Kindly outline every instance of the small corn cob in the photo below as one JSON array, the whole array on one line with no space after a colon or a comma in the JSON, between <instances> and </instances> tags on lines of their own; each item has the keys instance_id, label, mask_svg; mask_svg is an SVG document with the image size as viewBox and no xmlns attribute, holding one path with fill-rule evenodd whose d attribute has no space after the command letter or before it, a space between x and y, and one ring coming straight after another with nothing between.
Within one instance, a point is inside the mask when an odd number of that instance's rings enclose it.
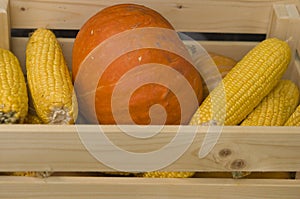
<instances>
[{"instance_id":1,"label":"small corn cob","mask_svg":"<svg viewBox=\"0 0 300 199\"><path fill-rule=\"evenodd\" d=\"M47 124L71 124L75 122L78 112L77 102L75 94L73 91L73 87L69 71L64 58L61 47L53 33L49 30L42 28L38 28L31 36L28 42L26 52L26 64L28 85L35 109L37 114L42 121Z\"/></svg>"},{"instance_id":2,"label":"small corn cob","mask_svg":"<svg viewBox=\"0 0 300 199\"><path fill-rule=\"evenodd\" d=\"M297 86L293 82L289 80L281 80L276 86L261 102L247 117L241 124L241 126L282 126L286 122L289 117L294 111L299 101L299 90Z\"/></svg>"},{"instance_id":3,"label":"small corn cob","mask_svg":"<svg viewBox=\"0 0 300 199\"><path fill-rule=\"evenodd\" d=\"M52 172L47 172L49 171L41 172L28 171L24 172L14 172L10 175L13 176L21 176L32 177L36 177L45 178L49 177L54 173Z\"/></svg>"},{"instance_id":4,"label":"small corn cob","mask_svg":"<svg viewBox=\"0 0 300 199\"><path fill-rule=\"evenodd\" d=\"M32 177L36 177L37 176L36 172L14 172L10 175L15 176L21 176Z\"/></svg>"},{"instance_id":5,"label":"small corn cob","mask_svg":"<svg viewBox=\"0 0 300 199\"><path fill-rule=\"evenodd\" d=\"M152 172L147 172L140 175L141 177L150 178L187 178L191 177L196 173L194 172L175 172L159 171L154 171Z\"/></svg>"},{"instance_id":6,"label":"small corn cob","mask_svg":"<svg viewBox=\"0 0 300 199\"><path fill-rule=\"evenodd\" d=\"M114 172L104 172L104 174L114 176L129 176L133 173L127 172L121 172L118 171Z\"/></svg>"},{"instance_id":7,"label":"small corn cob","mask_svg":"<svg viewBox=\"0 0 300 199\"><path fill-rule=\"evenodd\" d=\"M24 119L27 114L28 108L28 98L26 85L24 75L18 60L14 54L8 50L0 49L0 123L2 124L23 123Z\"/></svg>"},{"instance_id":8,"label":"small corn cob","mask_svg":"<svg viewBox=\"0 0 300 199\"><path fill-rule=\"evenodd\" d=\"M203 102L193 116L190 122L191 125L201 125L213 122L219 125L238 125L260 102L274 87L279 81L286 70L291 58L291 52L287 43L275 38L270 38L261 42L248 53L242 60L238 62Z\"/></svg>"},{"instance_id":9,"label":"small corn cob","mask_svg":"<svg viewBox=\"0 0 300 199\"><path fill-rule=\"evenodd\" d=\"M300 126L300 105L298 105L298 106L288 119L284 125L285 126Z\"/></svg>"}]
</instances>

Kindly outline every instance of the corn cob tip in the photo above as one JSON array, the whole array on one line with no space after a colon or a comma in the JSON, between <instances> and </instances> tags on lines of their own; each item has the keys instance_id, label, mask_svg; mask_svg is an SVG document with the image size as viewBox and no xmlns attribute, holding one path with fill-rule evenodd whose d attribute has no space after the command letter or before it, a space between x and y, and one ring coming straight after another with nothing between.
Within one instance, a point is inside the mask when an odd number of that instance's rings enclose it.
<instances>
[{"instance_id":1,"label":"corn cob tip","mask_svg":"<svg viewBox=\"0 0 300 199\"><path fill-rule=\"evenodd\" d=\"M72 118L69 113L69 110L68 110L64 108L59 108L55 107L50 113L49 119L50 123L48 124L65 124L74 123Z\"/></svg>"},{"instance_id":2,"label":"corn cob tip","mask_svg":"<svg viewBox=\"0 0 300 199\"><path fill-rule=\"evenodd\" d=\"M6 112L0 111L0 123L3 124L9 124L22 123L22 122L19 117L15 111Z\"/></svg>"}]
</instances>

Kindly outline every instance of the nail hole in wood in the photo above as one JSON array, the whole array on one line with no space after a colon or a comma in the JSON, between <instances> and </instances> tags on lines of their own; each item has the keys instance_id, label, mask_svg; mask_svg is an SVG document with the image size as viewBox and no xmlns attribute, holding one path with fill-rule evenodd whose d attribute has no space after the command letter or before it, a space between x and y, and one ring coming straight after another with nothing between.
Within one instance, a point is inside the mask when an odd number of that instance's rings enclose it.
<instances>
[{"instance_id":1,"label":"nail hole in wood","mask_svg":"<svg viewBox=\"0 0 300 199\"><path fill-rule=\"evenodd\" d=\"M234 160L231 165L231 168L234 169L241 169L245 168L246 164L245 161L241 159L236 159L238 160Z\"/></svg>"},{"instance_id":2,"label":"nail hole in wood","mask_svg":"<svg viewBox=\"0 0 300 199\"><path fill-rule=\"evenodd\" d=\"M27 9L23 7L20 8L21 11L25 11Z\"/></svg>"},{"instance_id":3,"label":"nail hole in wood","mask_svg":"<svg viewBox=\"0 0 300 199\"><path fill-rule=\"evenodd\" d=\"M184 7L181 5L177 5L178 10L179 9L182 9Z\"/></svg>"}]
</instances>

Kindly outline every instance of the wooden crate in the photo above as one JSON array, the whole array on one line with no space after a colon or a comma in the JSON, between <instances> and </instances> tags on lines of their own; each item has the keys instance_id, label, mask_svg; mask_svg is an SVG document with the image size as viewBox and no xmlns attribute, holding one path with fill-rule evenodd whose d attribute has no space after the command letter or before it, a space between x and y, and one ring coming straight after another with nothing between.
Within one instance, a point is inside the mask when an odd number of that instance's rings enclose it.
<instances>
[{"instance_id":1,"label":"wooden crate","mask_svg":"<svg viewBox=\"0 0 300 199\"><path fill-rule=\"evenodd\" d=\"M204 138L209 127L199 126L193 143L177 161L162 169L168 171L186 170L199 172L197 177L184 179L150 179L134 177L101 177L98 172L115 170L96 160L86 149L82 143L77 132L78 125L67 126L33 125L2 125L0 129L0 170L2 174L0 178L0 198L40 198L103 198L107 199L122 198L222 198L230 199L241 198L251 199L258 198L283 198L296 199L300 198L300 187L299 172L295 178L278 177L272 176L241 179L222 178L214 172L248 171L255 172L296 172L300 170L300 127L252 127L224 126L220 137L217 143L209 154L202 159L197 156ZM284 77L293 80L300 88L300 62L299 58L300 48L300 0L270 0L266 1L252 0L185 0L181 1L169 0L136 0L131 2L146 5L156 10L165 16L174 26L178 31L187 32L238 34L261 34L267 37L277 37L286 41L290 44L293 54L290 66ZM52 0L0 0L0 47L9 48L15 53L24 67L25 47L28 37L10 36L10 31L30 30L40 27L44 27L56 30L78 30L89 17L105 7L117 3L123 3L129 1L87 0L66 1ZM99 126L115 143L127 150L139 152L154 150L171 140L180 126L165 126L159 135L152 138L140 141L134 140L124 136L118 126L113 125ZM259 41L198 41L205 49L229 56L238 60ZM6 173L15 171L37 171L61 173L47 178L11 176ZM74 38L59 38L69 66L71 66L71 54ZM95 125L80 124L80 129L88 134L95 132ZM188 135L194 130L191 126L183 126L183 131ZM182 137L180 142L185 143L186 139ZM74 171L77 176L72 175Z\"/></svg>"}]
</instances>

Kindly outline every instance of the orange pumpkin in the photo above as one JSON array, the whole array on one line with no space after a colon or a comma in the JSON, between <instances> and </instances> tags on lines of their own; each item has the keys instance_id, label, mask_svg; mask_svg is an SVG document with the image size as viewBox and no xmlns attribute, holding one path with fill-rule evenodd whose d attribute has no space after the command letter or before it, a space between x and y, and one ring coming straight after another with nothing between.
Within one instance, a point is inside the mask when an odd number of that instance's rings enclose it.
<instances>
[{"instance_id":1,"label":"orange pumpkin","mask_svg":"<svg viewBox=\"0 0 300 199\"><path fill-rule=\"evenodd\" d=\"M197 108L199 103L202 99L202 85L201 76L190 61L187 50L169 22L157 12L145 6L133 4L118 4L104 9L93 16L82 26L74 42L72 73L79 104L80 111L87 120L94 122L95 115L99 124L130 124L134 123L139 124L187 124ZM186 88L190 88L197 101L188 98L184 99ZM165 122L158 116L165 114ZM181 85L185 80L189 85ZM151 106L156 114L151 114ZM155 105L160 105L158 109Z\"/></svg>"},{"instance_id":2,"label":"orange pumpkin","mask_svg":"<svg viewBox=\"0 0 300 199\"><path fill-rule=\"evenodd\" d=\"M236 65L237 61L230 57L212 52L209 52L209 54L212 59L216 65L220 74L220 78L224 78L231 69ZM211 76L206 80L207 82L211 84L217 85L216 82L220 81L219 77ZM209 90L207 86L206 82L203 81L203 98L206 98L209 94L210 91Z\"/></svg>"}]
</instances>

